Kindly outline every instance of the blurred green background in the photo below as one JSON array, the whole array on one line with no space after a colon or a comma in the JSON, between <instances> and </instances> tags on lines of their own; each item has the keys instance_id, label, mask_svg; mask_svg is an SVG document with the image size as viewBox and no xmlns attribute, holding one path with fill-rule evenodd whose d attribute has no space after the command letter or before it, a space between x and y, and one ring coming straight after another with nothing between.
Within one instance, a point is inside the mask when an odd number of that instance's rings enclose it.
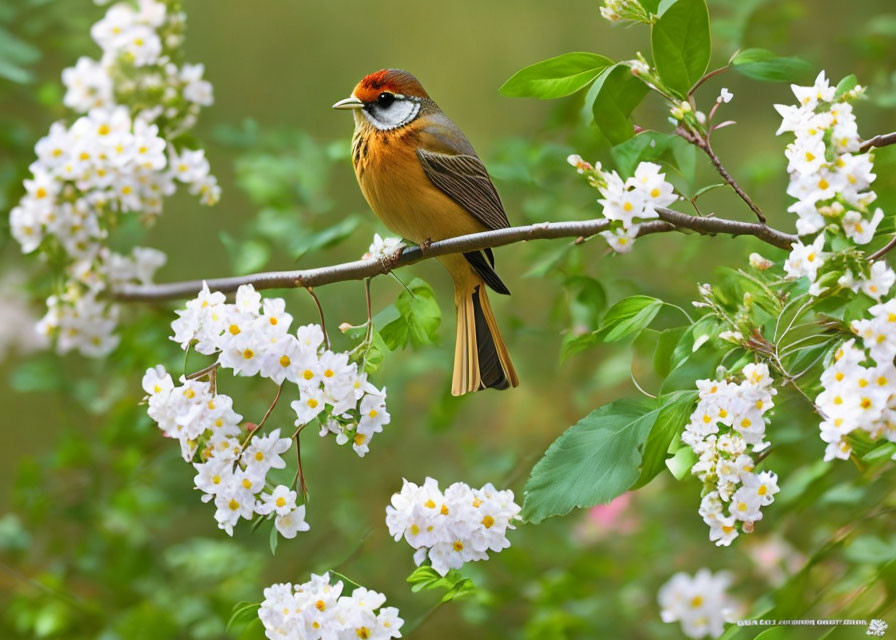
<instances>
[{"instance_id":1,"label":"blurred green background","mask_svg":"<svg viewBox=\"0 0 896 640\"><path fill-rule=\"evenodd\" d=\"M311 531L281 545L272 558L266 534L239 526L233 541L216 529L211 510L191 489L193 473L138 406L142 370L159 362L182 368L179 350L166 339L173 306L135 306L124 315L125 348L104 362L12 350L0 365L0 637L229 638L223 628L236 601L261 599L261 588L275 581L305 581L309 572L334 568L371 589L383 591L411 625L438 601L434 594L412 594L404 580L413 568L410 547L390 541L383 510L403 478L507 486L519 495L531 467L554 438L595 406L635 391L630 375L651 389L650 357L626 345L604 346L559 362L562 335L592 328L595 287L560 288L572 278L597 280L609 301L640 292L688 307L698 282L710 281L717 265L741 266L754 249L778 259L782 254L743 239L685 238L677 234L642 239L628 256L609 256L601 239L576 247L563 240L515 245L497 250L499 272L516 296L491 298L522 381L518 390L453 399L448 395L455 324L448 278L434 261L399 271L405 283L418 274L435 286L443 310L439 347L390 354L374 381L389 388L392 421L364 459L308 432L303 439ZM592 51L623 60L649 48L646 30L612 27L600 17L595 0L425 3L402 0L347 2L188 0L187 59L204 63L216 97L196 127L223 188L222 202L208 210L185 194L167 201L163 218L147 233L126 226L116 240L159 247L170 257L158 281L221 276L239 271L317 266L358 258L380 227L359 193L347 158L351 119L329 108L368 73L386 66L413 71L448 115L464 130L492 171L512 224L596 216L596 196L564 162L569 152L608 161L607 146L579 115L581 96L549 103L500 97L497 88L526 64L569 51ZM714 548L698 515L699 483L662 477L634 496L621 521L604 526L580 512L511 533L512 547L491 560L464 568L482 588L477 599L441 606L412 638L677 638L678 627L660 622L655 591L676 570L732 569L737 576L737 595L749 604L799 561L799 553L864 513L847 492L826 496L837 480L849 486L854 473L845 465L806 495L774 504L755 533L728 549ZM835 80L855 72L873 97L857 109L864 137L894 129L896 14L888 0L852 4L823 0L710 0L718 65L740 45L804 57ZM0 211L17 201L35 143L54 120L65 117L59 73L82 55L98 55L87 30L105 11L84 0L0 0L0 62L24 70L19 83L0 79ZM739 123L713 138L720 155L778 228L793 229L786 211L784 140L773 135L780 121L771 104L792 101L787 85L762 85L729 73L707 83L700 102L707 109L723 85L736 96L723 113ZM816 429L784 395L768 434L783 447L773 466L787 486L788 473L823 455ZM340 323L364 321L363 286L358 282L329 285L319 291L331 335ZM227 380L222 385L248 420L260 419L275 387ZM294 233L324 228L353 215L343 242L296 257ZM6 277L38 270L8 237L5 214L0 221L0 267ZM731 194L721 189L705 197L704 211L747 220L750 212ZM316 321L314 306L304 291L282 292L298 324ZM375 310L393 302L402 287L389 277L373 281ZM657 100L650 100L635 115L639 125L662 128L666 114ZM289 402L282 402L269 424L291 426ZM717 181L700 157L697 174L704 185ZM657 326L680 322L675 310L663 310ZM804 513L816 523L811 529L799 524ZM12 317L0 303L0 324Z\"/></svg>"}]
</instances>

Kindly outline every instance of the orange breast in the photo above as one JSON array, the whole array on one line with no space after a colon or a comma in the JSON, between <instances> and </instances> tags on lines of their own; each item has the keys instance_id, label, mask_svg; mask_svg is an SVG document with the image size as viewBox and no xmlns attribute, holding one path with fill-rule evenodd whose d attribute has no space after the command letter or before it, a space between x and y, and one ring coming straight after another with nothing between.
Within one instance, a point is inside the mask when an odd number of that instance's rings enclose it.
<instances>
[{"instance_id":1,"label":"orange breast","mask_svg":"<svg viewBox=\"0 0 896 640\"><path fill-rule=\"evenodd\" d=\"M414 124L392 131L379 131L361 121L353 139L353 163L362 192L375 213L391 231L411 241L419 244L429 239L434 241L486 230L485 226L433 185L424 172L416 153L419 140Z\"/></svg>"}]
</instances>

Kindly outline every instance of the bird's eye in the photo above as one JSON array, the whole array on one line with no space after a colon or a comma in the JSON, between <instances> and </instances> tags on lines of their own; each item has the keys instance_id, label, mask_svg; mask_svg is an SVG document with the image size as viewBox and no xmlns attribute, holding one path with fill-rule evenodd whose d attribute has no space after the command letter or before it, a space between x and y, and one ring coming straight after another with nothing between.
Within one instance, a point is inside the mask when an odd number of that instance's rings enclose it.
<instances>
[{"instance_id":1,"label":"bird's eye","mask_svg":"<svg viewBox=\"0 0 896 640\"><path fill-rule=\"evenodd\" d=\"M383 107L387 107L393 103L395 99L395 94L388 92L383 92L378 96L377 101L378 106Z\"/></svg>"}]
</instances>

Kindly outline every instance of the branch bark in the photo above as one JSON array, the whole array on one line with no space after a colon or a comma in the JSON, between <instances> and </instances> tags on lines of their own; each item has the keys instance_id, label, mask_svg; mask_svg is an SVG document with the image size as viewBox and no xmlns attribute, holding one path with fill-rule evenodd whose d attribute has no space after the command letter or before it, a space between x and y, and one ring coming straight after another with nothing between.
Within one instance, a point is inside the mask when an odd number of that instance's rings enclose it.
<instances>
[{"instance_id":1,"label":"branch bark","mask_svg":"<svg viewBox=\"0 0 896 640\"><path fill-rule=\"evenodd\" d=\"M211 290L232 292L244 284L251 284L257 289L317 287L336 282L358 280L388 273L393 269L447 254L479 250L537 239L582 238L596 235L610 226L606 218L593 220L544 223L500 229L457 237L435 242L425 249L419 246L406 247L396 258L362 260L317 268L290 271L266 272L240 276L147 285L127 285L111 292L109 296L120 301L158 301L196 296L205 281ZM724 219L693 216L661 207L658 212L661 219L642 224L638 236L671 231L691 230L701 234L751 235L773 246L786 249L797 240L797 236L778 231L764 224L750 223Z\"/></svg>"},{"instance_id":2,"label":"branch bark","mask_svg":"<svg viewBox=\"0 0 896 640\"><path fill-rule=\"evenodd\" d=\"M863 151L867 151L873 148L878 148L894 144L896 144L896 132L890 132L892 133L878 135L862 143L858 150Z\"/></svg>"}]
</instances>

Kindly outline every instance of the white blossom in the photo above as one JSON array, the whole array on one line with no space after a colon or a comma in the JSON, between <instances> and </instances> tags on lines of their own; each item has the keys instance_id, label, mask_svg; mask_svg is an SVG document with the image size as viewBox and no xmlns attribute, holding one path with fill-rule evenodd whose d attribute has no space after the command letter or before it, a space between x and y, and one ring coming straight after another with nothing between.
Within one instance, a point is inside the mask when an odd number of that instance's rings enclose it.
<instances>
[{"instance_id":1,"label":"white blossom","mask_svg":"<svg viewBox=\"0 0 896 640\"><path fill-rule=\"evenodd\" d=\"M664 623L679 622L683 632L688 638L718 637L722 635L725 622L731 621L736 604L727 593L732 577L724 571L713 574L710 570L702 568L693 576L683 572L676 573L658 591L658 602L661 608L661 616Z\"/></svg>"},{"instance_id":2,"label":"white blossom","mask_svg":"<svg viewBox=\"0 0 896 640\"><path fill-rule=\"evenodd\" d=\"M381 593L361 587L356 588L351 595L343 595L343 581L332 583L329 573L321 575L312 574L310 581L302 584L274 584L264 590L264 600L259 608L258 615L264 627L266 637L272 640L316 638L331 638L335 640L385 640L402 637L400 630L404 623L395 607L383 607L387 598Z\"/></svg>"},{"instance_id":3,"label":"white blossom","mask_svg":"<svg viewBox=\"0 0 896 640\"><path fill-rule=\"evenodd\" d=\"M498 491L490 483L477 490L464 483L454 483L443 492L439 490L437 481L427 477L422 487L404 480L401 491L392 496L391 505L386 507L386 524L395 540L403 538L415 549L414 560L419 566L427 557L434 570L444 577L450 569L458 569L466 562L488 559L488 551L498 552L511 545L506 536L506 530L515 528L511 522L519 516L520 508L514 501L513 493L508 490Z\"/></svg>"}]
</instances>

